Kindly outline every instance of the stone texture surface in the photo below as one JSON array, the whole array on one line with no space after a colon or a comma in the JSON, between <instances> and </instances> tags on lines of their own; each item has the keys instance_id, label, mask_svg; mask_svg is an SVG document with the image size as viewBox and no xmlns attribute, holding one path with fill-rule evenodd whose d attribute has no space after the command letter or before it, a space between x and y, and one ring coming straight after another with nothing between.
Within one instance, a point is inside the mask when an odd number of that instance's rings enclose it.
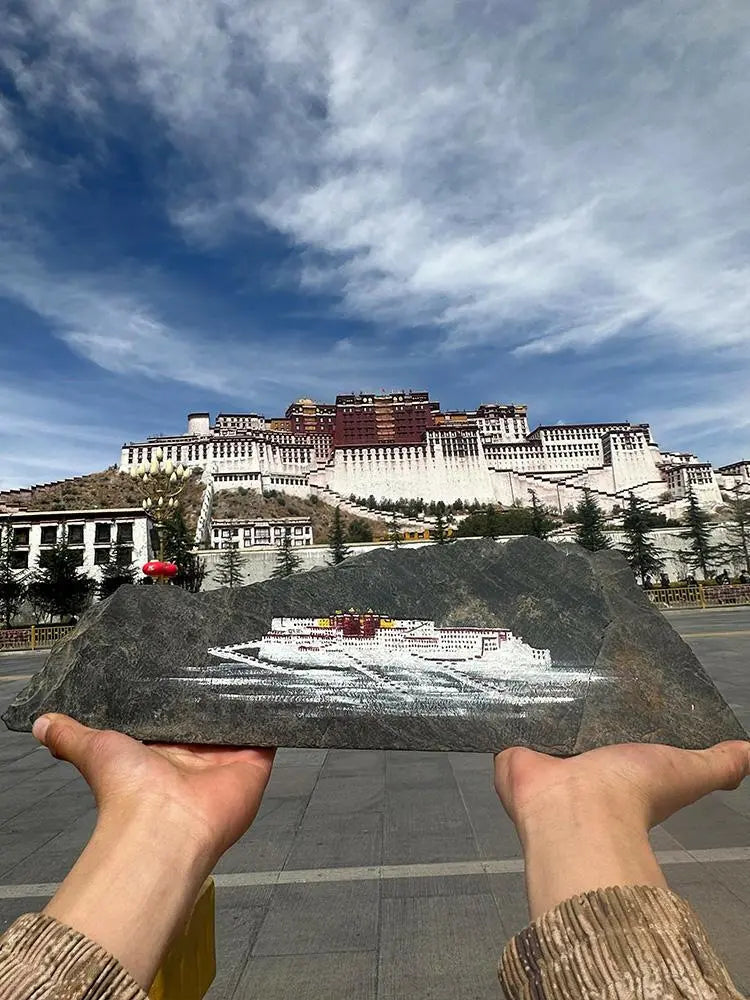
<instances>
[{"instance_id":1,"label":"stone texture surface","mask_svg":"<svg viewBox=\"0 0 750 1000\"><path fill-rule=\"evenodd\" d=\"M572 545L555 546L530 537L503 544L482 540L411 550L380 550L331 568L237 589L190 595L174 587L126 587L88 612L2 717L11 729L27 730L42 711L64 711L91 725L118 728L140 738L175 741L365 748L490 750L517 743L564 755L623 740L664 742L687 747L704 747L726 738L745 738L745 732L692 652L639 591L621 555L610 552L592 554ZM431 618L441 625L492 625L511 629L534 647L550 648L554 665L587 668L605 681L585 686L569 707L535 706L520 720L479 703L474 714L451 715L449 703L433 714L383 716L373 712L308 711L289 701L282 690L265 702L247 702L189 682L207 668L207 648L249 641L264 634L274 615L315 615L350 606L374 609L397 618Z\"/></svg>"}]
</instances>

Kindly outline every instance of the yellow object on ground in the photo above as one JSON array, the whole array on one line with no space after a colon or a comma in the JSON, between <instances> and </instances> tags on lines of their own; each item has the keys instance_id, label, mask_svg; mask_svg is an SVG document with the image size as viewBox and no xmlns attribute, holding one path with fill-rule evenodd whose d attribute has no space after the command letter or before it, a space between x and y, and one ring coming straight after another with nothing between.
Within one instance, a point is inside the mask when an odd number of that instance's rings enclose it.
<instances>
[{"instance_id":1,"label":"yellow object on ground","mask_svg":"<svg viewBox=\"0 0 750 1000\"><path fill-rule=\"evenodd\" d=\"M173 943L149 993L150 1000L202 1000L214 979L216 971L215 950L215 884L210 878L204 885L187 925L181 936Z\"/></svg>"}]
</instances>

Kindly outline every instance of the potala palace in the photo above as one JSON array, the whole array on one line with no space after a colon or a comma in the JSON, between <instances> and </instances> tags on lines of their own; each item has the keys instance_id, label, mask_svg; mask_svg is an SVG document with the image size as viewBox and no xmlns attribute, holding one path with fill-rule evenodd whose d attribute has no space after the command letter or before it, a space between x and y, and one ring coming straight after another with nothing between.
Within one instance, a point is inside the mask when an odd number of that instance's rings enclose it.
<instances>
[{"instance_id":1,"label":"potala palace","mask_svg":"<svg viewBox=\"0 0 750 1000\"><path fill-rule=\"evenodd\" d=\"M212 424L209 413L190 413L185 434L153 437L123 445L120 466L124 472L149 459L159 446L172 461L201 468L214 489L278 490L304 496L317 493L328 502L346 502L350 496L398 499L495 502L504 505L529 502L532 490L539 500L560 511L579 502L585 489L591 490L602 507L609 512L633 493L657 506L680 500L691 487L707 508L721 503L720 489L750 479L750 462L743 461L716 470L690 453L663 451L652 437L649 425L621 422L541 425L530 431L526 405L491 403L470 411L443 411L426 391L383 394L338 395L334 404L321 404L305 398L291 404L283 417L267 418L255 413L219 413Z\"/></svg>"}]
</instances>

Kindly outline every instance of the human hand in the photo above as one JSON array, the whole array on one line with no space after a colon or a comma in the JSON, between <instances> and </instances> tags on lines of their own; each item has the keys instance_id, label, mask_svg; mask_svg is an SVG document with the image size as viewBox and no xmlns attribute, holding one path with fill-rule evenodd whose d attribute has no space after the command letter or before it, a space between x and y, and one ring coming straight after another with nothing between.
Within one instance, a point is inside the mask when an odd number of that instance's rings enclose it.
<instances>
[{"instance_id":1,"label":"human hand","mask_svg":"<svg viewBox=\"0 0 750 1000\"><path fill-rule=\"evenodd\" d=\"M201 887L221 854L245 832L257 813L271 770L274 750L142 744L122 734L89 729L67 716L52 714L37 719L32 732L54 755L75 765L94 792L99 812L96 828L86 848L46 908L44 913L81 932L115 957L147 991L173 937L187 920Z\"/></svg>"},{"instance_id":2,"label":"human hand","mask_svg":"<svg viewBox=\"0 0 750 1000\"><path fill-rule=\"evenodd\" d=\"M524 849L527 893L532 920L570 897L612 885L667 885L648 840L648 830L685 806L714 790L735 788L750 772L750 742L730 741L704 751L682 750L656 744L627 744L603 747L570 759L558 759L523 748L510 748L495 758L495 786L504 807L515 824Z\"/></svg>"},{"instance_id":3,"label":"human hand","mask_svg":"<svg viewBox=\"0 0 750 1000\"><path fill-rule=\"evenodd\" d=\"M194 836L207 855L211 867L226 849L242 836L255 818L270 774L274 756L274 750L157 744L145 745L118 732L91 729L64 715L48 714L36 720L32 733L56 757L74 765L90 786L103 820L110 815L141 814L151 811L179 823Z\"/></svg>"},{"instance_id":4,"label":"human hand","mask_svg":"<svg viewBox=\"0 0 750 1000\"><path fill-rule=\"evenodd\" d=\"M521 831L534 816L554 811L562 800L572 801L581 805L598 801L609 809L626 811L630 820L649 828L662 822L678 810L715 790L736 788L750 772L750 741L727 741L705 750L684 750L657 744L624 744L602 747L568 759L555 758L524 748L511 748L497 755L495 761L495 788L507 813Z\"/></svg>"}]
</instances>

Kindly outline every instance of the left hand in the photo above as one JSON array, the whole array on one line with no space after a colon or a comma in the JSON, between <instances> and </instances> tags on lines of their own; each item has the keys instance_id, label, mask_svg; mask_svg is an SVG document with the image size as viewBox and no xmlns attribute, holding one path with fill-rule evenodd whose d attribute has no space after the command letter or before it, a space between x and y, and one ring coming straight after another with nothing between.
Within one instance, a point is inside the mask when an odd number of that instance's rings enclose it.
<instances>
[{"instance_id":1,"label":"left hand","mask_svg":"<svg viewBox=\"0 0 750 1000\"><path fill-rule=\"evenodd\" d=\"M270 749L241 749L208 746L146 745L117 732L93 730L64 715L48 714L36 720L32 733L55 757L68 761L77 768L92 789L102 820L154 811L177 822L197 841L211 867L223 852L244 834L256 816L272 767L274 751Z\"/></svg>"}]
</instances>

